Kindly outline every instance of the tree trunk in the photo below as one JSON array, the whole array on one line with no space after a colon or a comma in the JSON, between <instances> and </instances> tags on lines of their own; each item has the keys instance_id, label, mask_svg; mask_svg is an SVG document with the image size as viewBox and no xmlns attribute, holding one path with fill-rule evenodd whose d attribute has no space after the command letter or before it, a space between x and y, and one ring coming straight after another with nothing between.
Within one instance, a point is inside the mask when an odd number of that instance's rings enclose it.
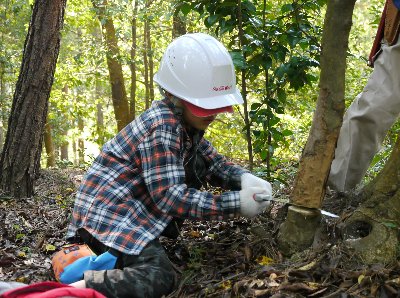
<instances>
[{"instance_id":1,"label":"tree trunk","mask_svg":"<svg viewBox=\"0 0 400 298\"><path fill-rule=\"evenodd\" d=\"M69 159L69 148L68 135L68 131L66 130L64 130L61 132L62 142L60 146L60 160L64 160L68 161Z\"/></svg>"},{"instance_id":2,"label":"tree trunk","mask_svg":"<svg viewBox=\"0 0 400 298\"><path fill-rule=\"evenodd\" d=\"M107 0L103 0L100 5L96 0L92 0L93 5L96 9L103 30L107 52L106 56L110 79L114 112L117 123L118 132L130 122L129 111L129 106L125 86L121 63L118 60L120 53L117 41L113 20L110 16L106 14Z\"/></svg>"},{"instance_id":3,"label":"tree trunk","mask_svg":"<svg viewBox=\"0 0 400 298\"><path fill-rule=\"evenodd\" d=\"M148 20L146 19L144 20L143 49L144 69L144 74L145 94L145 109L148 109L150 105L150 101L149 97L150 93L149 88L149 67L147 49L148 49L147 42L147 33L146 35L148 24Z\"/></svg>"},{"instance_id":4,"label":"tree trunk","mask_svg":"<svg viewBox=\"0 0 400 298\"><path fill-rule=\"evenodd\" d=\"M25 43L22 63L15 91L4 148L0 161L1 176L0 185L3 191L18 198L33 196L33 184L39 170L44 128L48 107L48 101L53 81L60 44L60 32L63 22L66 0L35 0L30 25Z\"/></svg>"},{"instance_id":5,"label":"tree trunk","mask_svg":"<svg viewBox=\"0 0 400 298\"><path fill-rule=\"evenodd\" d=\"M44 139L46 155L47 155L46 162L47 160L46 166L47 168L56 166L55 165L55 151L51 133L51 125L48 123L46 123L44 133Z\"/></svg>"},{"instance_id":6,"label":"tree trunk","mask_svg":"<svg viewBox=\"0 0 400 298\"><path fill-rule=\"evenodd\" d=\"M105 136L104 117L103 106L100 102L96 104L96 108L97 130L97 136L98 136L97 140L97 144L101 147L104 145L105 141ZM100 85L97 81L96 83L95 96L96 98L100 98Z\"/></svg>"},{"instance_id":7,"label":"tree trunk","mask_svg":"<svg viewBox=\"0 0 400 298\"><path fill-rule=\"evenodd\" d=\"M179 14L180 13L175 12L173 16L173 24L172 35L172 39L174 39L182 35L186 34L186 25L184 21Z\"/></svg>"},{"instance_id":8,"label":"tree trunk","mask_svg":"<svg viewBox=\"0 0 400 298\"><path fill-rule=\"evenodd\" d=\"M130 64L131 77L130 100L130 118L131 120L135 119L136 115L136 91L137 87L136 80L136 64L137 42L137 22L138 4L138 0L135 0L133 12L133 15L131 23L132 33L132 44L130 54L130 59L131 57Z\"/></svg>"},{"instance_id":9,"label":"tree trunk","mask_svg":"<svg viewBox=\"0 0 400 298\"><path fill-rule=\"evenodd\" d=\"M148 21L146 31L146 40L148 60L149 74L149 90L150 102L154 101L154 81L153 83L154 70L153 53L151 39L151 25L150 21Z\"/></svg>"},{"instance_id":10,"label":"tree trunk","mask_svg":"<svg viewBox=\"0 0 400 298\"><path fill-rule=\"evenodd\" d=\"M243 69L241 72L241 83L243 102L245 127L246 135L247 146L248 150L249 168L250 172L253 168L254 164L253 157L254 159L253 152L252 141L250 123L248 111L247 100L247 95L246 74L246 70ZM239 22L238 26L239 34L240 48L243 48L243 44L244 34L242 25L241 4L241 0L238 0L238 22ZM245 62L246 60L246 55L247 54L243 53Z\"/></svg>"},{"instance_id":11,"label":"tree trunk","mask_svg":"<svg viewBox=\"0 0 400 298\"><path fill-rule=\"evenodd\" d=\"M79 165L77 150L77 147L75 138L73 138L72 143L73 159L74 166L75 165Z\"/></svg>"},{"instance_id":12,"label":"tree trunk","mask_svg":"<svg viewBox=\"0 0 400 298\"><path fill-rule=\"evenodd\" d=\"M79 163L80 165L84 164L85 160L85 149L84 140L82 136L83 134L84 126L84 122L82 118L80 116L78 119L78 127L79 135L80 135L78 139L78 151Z\"/></svg>"},{"instance_id":13,"label":"tree trunk","mask_svg":"<svg viewBox=\"0 0 400 298\"><path fill-rule=\"evenodd\" d=\"M4 115L5 97L6 96L4 78L4 63L0 62L0 99L1 115ZM3 123L6 121L3 121L3 117L4 116L0 117L0 153L3 148L4 140L4 128Z\"/></svg>"},{"instance_id":14,"label":"tree trunk","mask_svg":"<svg viewBox=\"0 0 400 298\"><path fill-rule=\"evenodd\" d=\"M291 196L292 203L306 208L297 208L291 212L303 213L315 208L321 207L331 163L333 159L336 143L343 118L344 108L345 73L349 34L352 23L352 17L355 0L328 0L322 38L321 69L319 85L320 89L311 129L301 160ZM280 227L278 238L278 243L284 254L288 255L303 250L312 244L319 222L314 220L314 225L301 225L299 231L299 223L286 220ZM314 209L315 216L320 215L318 210ZM305 240L305 235L309 236ZM309 234L310 230L314 232Z\"/></svg>"},{"instance_id":15,"label":"tree trunk","mask_svg":"<svg viewBox=\"0 0 400 298\"><path fill-rule=\"evenodd\" d=\"M67 127L63 129L62 128L61 135L60 154L60 160L67 160L69 159L69 155L68 153L69 149L68 134L68 129ZM63 89L62 90L62 98L64 101L68 94L68 85L64 85ZM70 123L69 120L68 123Z\"/></svg>"},{"instance_id":16,"label":"tree trunk","mask_svg":"<svg viewBox=\"0 0 400 298\"><path fill-rule=\"evenodd\" d=\"M6 66L3 60L1 61L0 62L0 115L1 113L0 120L0 152L3 150L4 140L5 129L7 128L7 120L5 116L7 114L6 103L6 84L5 80ZM3 32L1 32L1 42L3 45L5 41ZM4 57L6 56L6 52L4 50L0 55Z\"/></svg>"},{"instance_id":17,"label":"tree trunk","mask_svg":"<svg viewBox=\"0 0 400 298\"><path fill-rule=\"evenodd\" d=\"M400 136L399 135L390 157L382 170L359 194L363 202L355 211L351 216L347 218L342 228L345 241L348 247L354 249L359 259L368 264L379 263L388 263L396 261L398 253L398 230L400 225Z\"/></svg>"},{"instance_id":18,"label":"tree trunk","mask_svg":"<svg viewBox=\"0 0 400 298\"><path fill-rule=\"evenodd\" d=\"M101 103L98 103L96 107L97 109L97 128L98 140L97 142L100 147L105 144L104 129L104 118L103 107Z\"/></svg>"},{"instance_id":19,"label":"tree trunk","mask_svg":"<svg viewBox=\"0 0 400 298\"><path fill-rule=\"evenodd\" d=\"M345 80L346 58L347 54L349 33L352 25L352 17L355 0L329 0L327 6L327 11L325 17L322 40L321 65L321 69L319 85L320 89L311 129L299 166L299 170L297 174L292 195L292 201L297 205L301 205L310 208L320 208L325 194L326 183L333 158L337 140L343 118L345 104L344 100Z\"/></svg>"}]
</instances>

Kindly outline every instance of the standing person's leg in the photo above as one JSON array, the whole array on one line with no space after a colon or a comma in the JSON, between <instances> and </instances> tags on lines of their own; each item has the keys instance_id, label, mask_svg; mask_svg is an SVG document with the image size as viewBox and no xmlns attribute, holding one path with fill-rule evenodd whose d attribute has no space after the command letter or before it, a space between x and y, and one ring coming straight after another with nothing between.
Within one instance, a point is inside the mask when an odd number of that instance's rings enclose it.
<instances>
[{"instance_id":1,"label":"standing person's leg","mask_svg":"<svg viewBox=\"0 0 400 298\"><path fill-rule=\"evenodd\" d=\"M144 297L148 298L165 296L172 292L176 284L176 274L172 265L158 239L149 243L141 253L137 256L123 254L119 259L117 265L119 269L96 271L89 271L85 272L84 277L86 283L86 287L95 289L109 298L120 298L127 297L131 298L138 297Z\"/></svg>"},{"instance_id":2,"label":"standing person's leg","mask_svg":"<svg viewBox=\"0 0 400 298\"><path fill-rule=\"evenodd\" d=\"M339 137L335 154L335 158L332 163L328 184L336 190L343 191L354 188L363 178L374 156L379 149L387 132L399 116L400 110L400 37L396 44L392 46L382 45L382 52L378 57L374 64L374 69L363 91L358 95L345 114Z\"/></svg>"}]
</instances>

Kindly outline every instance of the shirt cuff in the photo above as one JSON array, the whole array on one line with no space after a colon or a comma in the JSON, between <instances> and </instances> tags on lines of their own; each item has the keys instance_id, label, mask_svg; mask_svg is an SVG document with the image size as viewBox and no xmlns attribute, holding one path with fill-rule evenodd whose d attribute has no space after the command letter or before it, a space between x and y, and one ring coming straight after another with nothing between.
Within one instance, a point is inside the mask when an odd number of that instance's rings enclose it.
<instances>
[{"instance_id":1,"label":"shirt cuff","mask_svg":"<svg viewBox=\"0 0 400 298\"><path fill-rule=\"evenodd\" d=\"M229 191L221 194L222 201L221 204L223 212L225 218L230 219L232 219L239 216L240 214L240 196L239 191Z\"/></svg>"}]
</instances>

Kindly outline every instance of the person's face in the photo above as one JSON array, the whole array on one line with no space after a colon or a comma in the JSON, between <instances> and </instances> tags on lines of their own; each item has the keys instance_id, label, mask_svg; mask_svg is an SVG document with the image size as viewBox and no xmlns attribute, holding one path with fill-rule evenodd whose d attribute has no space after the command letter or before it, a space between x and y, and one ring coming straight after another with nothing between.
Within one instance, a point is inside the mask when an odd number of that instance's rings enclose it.
<instances>
[{"instance_id":1,"label":"person's face","mask_svg":"<svg viewBox=\"0 0 400 298\"><path fill-rule=\"evenodd\" d=\"M200 130L206 130L209 125L215 120L217 115L213 115L205 117L198 117L191 113L190 110L183 106L183 117L185 121L185 123L194 128Z\"/></svg>"}]
</instances>

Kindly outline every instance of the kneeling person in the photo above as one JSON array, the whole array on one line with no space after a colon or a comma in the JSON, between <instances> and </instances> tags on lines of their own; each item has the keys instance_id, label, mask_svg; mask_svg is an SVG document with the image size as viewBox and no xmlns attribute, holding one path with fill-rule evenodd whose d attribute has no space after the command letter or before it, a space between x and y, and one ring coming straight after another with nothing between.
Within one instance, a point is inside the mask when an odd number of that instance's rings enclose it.
<instances>
[{"instance_id":1,"label":"kneeling person","mask_svg":"<svg viewBox=\"0 0 400 298\"><path fill-rule=\"evenodd\" d=\"M78 287L90 287L109 297L160 297L173 291L176 281L175 270L158 240L163 233L175 237L179 225L184 219L201 220L217 220L232 219L240 216L253 217L260 213L268 206L268 202L258 202L253 199L254 194L261 193L271 195L271 185L266 181L254 176L244 169L226 160L203 136L205 130L215 119L217 114L233 111L232 105L244 103L236 86L234 69L231 57L223 45L211 36L200 33L182 35L171 43L164 54L160 67L154 78L165 96L162 100L154 101L151 107L123 129L103 147L101 152L87 172L77 194L67 238L80 237L97 255L109 251L118 257L114 269L97 271L89 270L84 273L84 279L70 285ZM204 183L221 187L227 191L219 194L199 190Z\"/></svg>"}]
</instances>

